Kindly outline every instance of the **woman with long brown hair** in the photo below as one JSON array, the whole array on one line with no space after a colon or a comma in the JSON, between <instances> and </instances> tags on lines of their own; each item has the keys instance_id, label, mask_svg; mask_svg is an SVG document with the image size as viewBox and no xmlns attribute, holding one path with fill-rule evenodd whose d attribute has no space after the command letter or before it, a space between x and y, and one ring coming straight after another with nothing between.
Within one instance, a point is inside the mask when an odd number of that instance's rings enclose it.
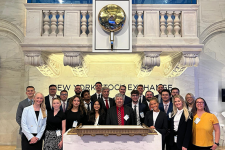
<instances>
[{"instance_id":1,"label":"woman with long brown hair","mask_svg":"<svg viewBox=\"0 0 225 150\"><path fill-rule=\"evenodd\" d=\"M87 119L86 110L84 106L84 103L80 96L76 95L74 96L70 99L68 108L66 112L65 111L66 119L66 130L71 129L69 128L74 128L81 123L84 125L85 124L87 124Z\"/></svg>"},{"instance_id":2,"label":"woman with long brown hair","mask_svg":"<svg viewBox=\"0 0 225 150\"><path fill-rule=\"evenodd\" d=\"M194 117L193 118L192 140L193 147L192 150L214 150L219 146L220 130L219 122L217 118L214 114L211 114L206 102L203 98L199 97L200 98L197 98L194 104L192 111ZM215 132L215 143L213 140L213 129Z\"/></svg>"},{"instance_id":3,"label":"woman with long brown hair","mask_svg":"<svg viewBox=\"0 0 225 150\"><path fill-rule=\"evenodd\" d=\"M195 99L194 95L191 93L187 93L185 97L185 101L187 106L187 109L191 112L192 109L194 105Z\"/></svg>"},{"instance_id":4,"label":"woman with long brown hair","mask_svg":"<svg viewBox=\"0 0 225 150\"><path fill-rule=\"evenodd\" d=\"M22 150L42 150L42 136L45 130L46 125L47 111L45 105L45 100L43 94L38 92L38 93L35 94L34 99L34 104L28 107L24 108L22 115L21 125L23 134L22 135Z\"/></svg>"}]
</instances>

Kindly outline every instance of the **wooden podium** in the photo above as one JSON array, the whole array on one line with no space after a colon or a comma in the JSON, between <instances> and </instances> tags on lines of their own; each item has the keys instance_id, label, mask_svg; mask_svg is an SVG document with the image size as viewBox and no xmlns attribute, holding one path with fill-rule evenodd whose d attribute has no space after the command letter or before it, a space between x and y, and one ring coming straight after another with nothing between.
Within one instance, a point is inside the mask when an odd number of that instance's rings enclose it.
<instances>
[{"instance_id":1,"label":"wooden podium","mask_svg":"<svg viewBox=\"0 0 225 150\"><path fill-rule=\"evenodd\" d=\"M109 125L101 126L92 126L87 125L83 126L79 126L76 128L71 129L66 132L63 137L63 150L70 150L74 149L85 150L134 150L138 149L147 150L151 149L152 150L161 150L162 148L162 141L161 134L154 130L152 130L143 125L144 126L135 126L131 125L125 126L113 126Z\"/></svg>"}]
</instances>

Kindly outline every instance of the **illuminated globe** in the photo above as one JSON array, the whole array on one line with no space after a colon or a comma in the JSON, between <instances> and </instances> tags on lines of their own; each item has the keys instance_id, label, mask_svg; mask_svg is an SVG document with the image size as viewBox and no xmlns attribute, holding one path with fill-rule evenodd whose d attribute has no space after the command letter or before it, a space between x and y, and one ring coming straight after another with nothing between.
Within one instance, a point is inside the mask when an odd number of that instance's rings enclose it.
<instances>
[{"instance_id":1,"label":"illuminated globe","mask_svg":"<svg viewBox=\"0 0 225 150\"><path fill-rule=\"evenodd\" d=\"M100 10L98 17L98 20L100 24L103 29L104 30L108 32L116 32L120 30L121 30L125 23L126 19L126 15L124 11L120 6L114 4L110 4L105 6Z\"/></svg>"}]
</instances>

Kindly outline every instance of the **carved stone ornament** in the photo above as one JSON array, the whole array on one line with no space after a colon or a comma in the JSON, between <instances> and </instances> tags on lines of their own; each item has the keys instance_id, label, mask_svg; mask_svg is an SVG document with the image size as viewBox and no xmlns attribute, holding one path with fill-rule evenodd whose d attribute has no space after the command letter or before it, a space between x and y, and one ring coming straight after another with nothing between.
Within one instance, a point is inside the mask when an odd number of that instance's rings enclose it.
<instances>
[{"instance_id":1,"label":"carved stone ornament","mask_svg":"<svg viewBox=\"0 0 225 150\"><path fill-rule=\"evenodd\" d=\"M183 53L182 59L181 57L180 64L183 66L190 67L194 66L198 66L199 62L199 59L198 54L188 53L184 54Z\"/></svg>"},{"instance_id":2,"label":"carved stone ornament","mask_svg":"<svg viewBox=\"0 0 225 150\"><path fill-rule=\"evenodd\" d=\"M41 52L25 52L24 55L25 59L24 57L25 64L35 66L41 66L45 63L44 62L41 56Z\"/></svg>"}]
</instances>

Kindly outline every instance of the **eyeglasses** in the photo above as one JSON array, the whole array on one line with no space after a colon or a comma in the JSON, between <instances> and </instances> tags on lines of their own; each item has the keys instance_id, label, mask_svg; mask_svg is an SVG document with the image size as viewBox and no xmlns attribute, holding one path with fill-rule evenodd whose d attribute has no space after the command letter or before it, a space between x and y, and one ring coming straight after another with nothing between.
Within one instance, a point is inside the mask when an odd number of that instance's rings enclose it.
<instances>
[{"instance_id":1,"label":"eyeglasses","mask_svg":"<svg viewBox=\"0 0 225 150\"><path fill-rule=\"evenodd\" d=\"M204 104L204 102L195 102L198 104Z\"/></svg>"},{"instance_id":2,"label":"eyeglasses","mask_svg":"<svg viewBox=\"0 0 225 150\"><path fill-rule=\"evenodd\" d=\"M69 95L67 94L61 94L59 95L65 96Z\"/></svg>"}]
</instances>

